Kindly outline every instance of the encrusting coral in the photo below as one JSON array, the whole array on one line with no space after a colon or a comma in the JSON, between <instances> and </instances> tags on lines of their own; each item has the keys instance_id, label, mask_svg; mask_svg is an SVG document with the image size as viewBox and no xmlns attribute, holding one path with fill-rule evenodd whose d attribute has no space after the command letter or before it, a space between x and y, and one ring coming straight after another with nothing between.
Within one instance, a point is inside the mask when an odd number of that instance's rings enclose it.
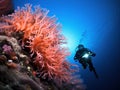
<instances>
[{"instance_id":1,"label":"encrusting coral","mask_svg":"<svg viewBox=\"0 0 120 90\"><path fill-rule=\"evenodd\" d=\"M71 67L71 64L66 61L66 58L69 54L68 50L65 48L60 46L65 43L66 43L65 38L61 33L60 30L60 25L58 24L56 24L56 19L53 17L51 17L47 16L47 15L49 11L45 9L42 9L36 6L34 10L32 10L31 5L26 4L25 7L21 8L22 9L18 8L14 13L7 16L4 16L0 18L0 32L1 34L6 36L0 36L1 37L7 39L11 44L11 46L16 54L20 55L18 56L20 57L24 56L19 50L23 49L27 54L28 57L30 57L30 60L27 60L33 65L33 69L32 72L36 77L44 79L49 81L50 80L51 80L60 85L61 85L66 82L67 83L72 82L72 74L73 70L69 67ZM12 42L16 42L16 40L17 40L19 45L15 45L17 44ZM14 39L8 37L14 37L17 39L15 40L12 39ZM10 47L9 45L8 50Z\"/></svg>"}]
</instances>

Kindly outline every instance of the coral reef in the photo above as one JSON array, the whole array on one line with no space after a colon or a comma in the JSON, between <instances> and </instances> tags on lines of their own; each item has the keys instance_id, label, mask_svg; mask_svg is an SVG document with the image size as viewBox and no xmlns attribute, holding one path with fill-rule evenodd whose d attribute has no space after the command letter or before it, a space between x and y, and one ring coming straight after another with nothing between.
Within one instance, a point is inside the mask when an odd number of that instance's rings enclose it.
<instances>
[{"instance_id":1,"label":"coral reef","mask_svg":"<svg viewBox=\"0 0 120 90\"><path fill-rule=\"evenodd\" d=\"M24 89L26 90L82 90L84 89L81 83L82 83L81 80L77 80L72 74L75 70L71 69L72 64L68 63L66 59L66 58L69 54L68 50L65 48L60 46L65 43L66 43L65 38L61 33L60 30L60 25L56 23L56 18L52 17L47 16L47 15L49 11L48 10L37 7L36 6L34 10L32 10L31 5L27 4L24 8L19 8L13 13L7 16L0 17L0 69L0 75L2 76L4 72L8 77L8 83L10 78L12 77L7 74L11 71L15 77L13 78L13 82L17 82L15 81L18 80L17 83L18 82L17 86L22 85L23 87L24 88L29 87L29 89ZM7 72L2 71L2 66L5 70L9 71ZM4 84L2 79L3 78L0 78L0 82ZM23 85L23 84L27 84L28 85L24 86ZM12 87L10 84L7 86ZM15 89L11 88L14 90L17 90ZM16 74L14 73L19 72Z\"/></svg>"}]
</instances>

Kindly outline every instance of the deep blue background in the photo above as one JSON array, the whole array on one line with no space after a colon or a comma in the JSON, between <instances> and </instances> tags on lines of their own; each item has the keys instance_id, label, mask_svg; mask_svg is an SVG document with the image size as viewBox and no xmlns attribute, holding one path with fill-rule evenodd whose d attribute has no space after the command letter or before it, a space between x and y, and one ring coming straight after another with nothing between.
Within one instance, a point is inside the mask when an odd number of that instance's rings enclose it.
<instances>
[{"instance_id":1,"label":"deep blue background","mask_svg":"<svg viewBox=\"0 0 120 90\"><path fill-rule=\"evenodd\" d=\"M81 66L80 64L80 66L81 74L80 72L81 77L86 85L87 85L87 90L120 90L120 65L119 67L120 61L120 12L120 0L14 0L14 4L15 8L18 6L22 6L27 3L29 3L33 5L39 5L43 8L47 8L50 12L49 15L55 15L58 19L58 23L59 21L62 25L63 34L67 37L68 42L67 46L68 46L71 52L71 56L70 54L69 59L70 62L75 63L73 59L74 53L75 55L75 50L76 46L80 43L84 44L86 47L96 52L97 56L93 59L93 63L99 75L99 80L95 78L93 73L89 72L89 70L83 70Z\"/></svg>"}]
</instances>

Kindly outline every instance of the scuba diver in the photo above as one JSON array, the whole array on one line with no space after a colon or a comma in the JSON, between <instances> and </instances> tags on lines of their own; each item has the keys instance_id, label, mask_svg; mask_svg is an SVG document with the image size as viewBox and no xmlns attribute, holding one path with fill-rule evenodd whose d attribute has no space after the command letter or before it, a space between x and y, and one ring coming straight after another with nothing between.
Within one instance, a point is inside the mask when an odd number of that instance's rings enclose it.
<instances>
[{"instance_id":1,"label":"scuba diver","mask_svg":"<svg viewBox=\"0 0 120 90\"><path fill-rule=\"evenodd\" d=\"M79 63L81 63L84 69L88 68L86 67L89 66L89 70L94 72L94 73L97 79L98 77L98 76L94 67L92 63L92 58L90 57L94 57L97 55L95 53L86 48L81 44L77 46L77 50L75 55L74 58L75 61L79 61Z\"/></svg>"}]
</instances>

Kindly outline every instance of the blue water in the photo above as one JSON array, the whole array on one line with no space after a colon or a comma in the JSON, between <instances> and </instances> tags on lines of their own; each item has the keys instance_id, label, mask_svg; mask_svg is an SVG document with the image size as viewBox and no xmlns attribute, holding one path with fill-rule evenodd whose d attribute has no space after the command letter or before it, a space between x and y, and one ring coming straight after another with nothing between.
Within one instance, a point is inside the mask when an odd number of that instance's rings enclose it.
<instances>
[{"instance_id":1,"label":"blue water","mask_svg":"<svg viewBox=\"0 0 120 90\"><path fill-rule=\"evenodd\" d=\"M29 3L33 5L39 5L43 8L47 8L51 12L49 14L50 16L55 15L58 19L58 23L59 21L62 25L63 34L67 37L68 44L67 45L70 50L71 54L69 57L69 61L72 63L75 63L73 59L75 53L75 49L78 44L81 43L85 45L88 48L95 52L98 55L94 58L93 59L93 63L98 73L100 78L98 79L95 78L93 73L89 72L89 70L83 70L81 66L80 64L80 66L81 74L80 72L81 77L86 85L87 85L87 90L120 90L120 80L120 64L119 66L120 60L120 11L120 0L14 0L14 5L15 9L18 6L23 6L24 4Z\"/></svg>"}]
</instances>

